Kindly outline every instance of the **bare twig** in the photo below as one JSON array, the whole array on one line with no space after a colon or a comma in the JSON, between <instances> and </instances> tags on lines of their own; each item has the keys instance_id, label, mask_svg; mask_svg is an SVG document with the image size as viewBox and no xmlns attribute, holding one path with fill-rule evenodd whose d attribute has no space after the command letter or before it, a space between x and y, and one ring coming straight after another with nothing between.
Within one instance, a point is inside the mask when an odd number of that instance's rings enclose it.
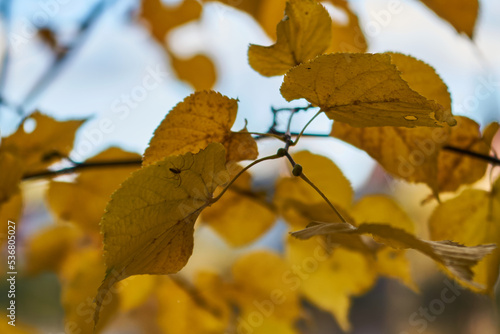
<instances>
[{"instance_id":1,"label":"bare twig","mask_svg":"<svg viewBox=\"0 0 500 334\"><path fill-rule=\"evenodd\" d=\"M27 94L20 106L17 107L18 111L21 115L25 114L25 109L31 104L48 88L50 84L61 72L64 66L68 61L84 44L92 28L105 11L106 8L111 0L101 0L91 9L81 23L76 36L72 43L68 45L64 52L58 53L52 63L49 67L33 86Z\"/></svg>"},{"instance_id":2,"label":"bare twig","mask_svg":"<svg viewBox=\"0 0 500 334\"><path fill-rule=\"evenodd\" d=\"M445 150L469 156L474 158L479 159L486 161L491 164L496 165L500 165L500 159L487 155L475 152L452 146L446 145L442 147Z\"/></svg>"},{"instance_id":3,"label":"bare twig","mask_svg":"<svg viewBox=\"0 0 500 334\"><path fill-rule=\"evenodd\" d=\"M78 164L75 166L62 169L58 170L48 170L27 174L23 176L23 180L28 180L40 178L50 178L66 174L70 174L82 171L82 170L103 168L116 167L126 167L135 166L140 167L142 164L142 160L125 160L121 161L114 161L92 162L87 162Z\"/></svg>"}]
</instances>

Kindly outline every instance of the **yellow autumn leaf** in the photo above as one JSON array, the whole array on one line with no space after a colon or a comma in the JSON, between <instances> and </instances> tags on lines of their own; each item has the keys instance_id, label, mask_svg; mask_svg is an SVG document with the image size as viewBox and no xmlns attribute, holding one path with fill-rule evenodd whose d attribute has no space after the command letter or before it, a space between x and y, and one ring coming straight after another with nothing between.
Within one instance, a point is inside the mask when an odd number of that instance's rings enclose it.
<instances>
[{"instance_id":1,"label":"yellow autumn leaf","mask_svg":"<svg viewBox=\"0 0 500 334\"><path fill-rule=\"evenodd\" d=\"M174 28L190 21L198 19L200 17L202 10L201 4L195 0L183 0L178 6L169 6L164 4L162 0L143 0L141 7L140 18L146 21L149 25L151 33L160 43L164 43L166 35Z\"/></svg>"},{"instance_id":2,"label":"yellow autumn leaf","mask_svg":"<svg viewBox=\"0 0 500 334\"><path fill-rule=\"evenodd\" d=\"M360 253L341 248L329 249L321 238L317 237L307 241L288 238L285 251L289 262L293 269L284 278L285 282L295 289L299 289L301 294L318 307L331 313L344 331L350 330L350 323L348 317L352 297L362 295L372 288L378 278L371 259Z\"/></svg>"},{"instance_id":3,"label":"yellow autumn leaf","mask_svg":"<svg viewBox=\"0 0 500 334\"><path fill-rule=\"evenodd\" d=\"M19 184L22 178L23 174L23 164L21 160L11 153L7 151L0 150L0 171L2 172L0 176L0 208L3 203L9 200L12 195L19 191Z\"/></svg>"},{"instance_id":4,"label":"yellow autumn leaf","mask_svg":"<svg viewBox=\"0 0 500 334\"><path fill-rule=\"evenodd\" d=\"M228 289L230 297L239 308L241 313L238 318L237 328L240 332L250 330L255 333L270 334L272 328L280 328L287 332L291 331L291 325L299 316L300 305L296 287L291 284L289 276L293 274L287 262L278 255L272 252L262 250L243 255L234 263L231 271L232 275L231 285Z\"/></svg>"},{"instance_id":5,"label":"yellow autumn leaf","mask_svg":"<svg viewBox=\"0 0 500 334\"><path fill-rule=\"evenodd\" d=\"M452 6L450 6L450 2L445 0L421 0L426 6L432 10L443 19L447 21L460 33L465 33L469 38L473 39L474 30L479 11L479 0L455 0Z\"/></svg>"},{"instance_id":6,"label":"yellow autumn leaf","mask_svg":"<svg viewBox=\"0 0 500 334\"><path fill-rule=\"evenodd\" d=\"M285 76L280 92L287 101L304 98L314 105L318 106L331 118L357 127L376 126L395 126L408 127L423 126L434 127L446 124L452 125L456 123L451 114L450 110L412 90L406 81L402 79L397 67L391 63L391 54L343 54L339 53L319 56L313 60L294 67Z\"/></svg>"},{"instance_id":7,"label":"yellow autumn leaf","mask_svg":"<svg viewBox=\"0 0 500 334\"><path fill-rule=\"evenodd\" d=\"M166 5L160 0L144 0L142 3L140 17L146 24L149 28L152 35L164 48L166 53L170 59L171 66L179 79L188 83L197 91L212 88L216 80L216 70L213 62L207 56L199 54L187 59L180 58L175 55L167 45L167 36L171 30L188 22L201 18L202 8L200 1L194 0L183 0L179 5Z\"/></svg>"},{"instance_id":8,"label":"yellow autumn leaf","mask_svg":"<svg viewBox=\"0 0 500 334\"><path fill-rule=\"evenodd\" d=\"M103 310L101 313L101 320L94 331L93 317L95 308L93 301L100 283L105 272L105 267L101 251L94 249L88 248L72 254L65 262L61 270L61 303L63 307L65 316L65 330L68 332L78 332L84 334L100 333L117 313L119 306L119 296L116 290L110 291L100 291L98 296L103 302Z\"/></svg>"},{"instance_id":9,"label":"yellow autumn leaf","mask_svg":"<svg viewBox=\"0 0 500 334\"><path fill-rule=\"evenodd\" d=\"M101 230L103 234L105 258L107 267L106 276L99 290L106 291L116 282L132 275L151 274L169 274L177 272L184 267L192 253L194 224L201 211L212 204L212 196L217 187L229 181L229 176L225 167L225 148L220 144L215 143L196 154L188 153L184 155L169 157L134 172L113 195L101 220ZM97 317L100 303L97 299Z\"/></svg>"},{"instance_id":10,"label":"yellow autumn leaf","mask_svg":"<svg viewBox=\"0 0 500 334\"><path fill-rule=\"evenodd\" d=\"M0 229L0 247L4 247L4 245L8 238L9 226L14 226L14 225L8 223L9 220L15 223L15 228L17 232L20 226L20 219L22 211L23 203L22 195L20 191L12 194L8 200L0 205L0 221L5 222Z\"/></svg>"},{"instance_id":11,"label":"yellow autumn leaf","mask_svg":"<svg viewBox=\"0 0 500 334\"><path fill-rule=\"evenodd\" d=\"M9 310L0 312L0 317L4 320L0 324L0 332L7 334L37 334L42 332L34 328L23 323L20 323L18 319L16 314L10 315ZM16 325L15 326L8 323L15 319L12 323Z\"/></svg>"},{"instance_id":12,"label":"yellow autumn leaf","mask_svg":"<svg viewBox=\"0 0 500 334\"><path fill-rule=\"evenodd\" d=\"M322 53L327 49L331 41L331 19L325 8L315 0L289 0L286 5L285 13L285 17L277 26L277 40L274 45L267 47L251 44L248 51L248 57L250 66L259 73L265 76L270 76L281 75L285 73L294 66L309 60Z\"/></svg>"},{"instance_id":13,"label":"yellow autumn leaf","mask_svg":"<svg viewBox=\"0 0 500 334\"><path fill-rule=\"evenodd\" d=\"M399 53L389 52L391 59L391 63L395 65L400 73L401 78L408 84L411 89L417 92L429 100L435 101L444 108L446 112L451 113L451 98L446 85L441 78L436 72L434 68L426 63L411 56Z\"/></svg>"},{"instance_id":14,"label":"yellow autumn leaf","mask_svg":"<svg viewBox=\"0 0 500 334\"><path fill-rule=\"evenodd\" d=\"M223 333L227 328L229 324L229 306L224 304L224 309L218 308L221 304L212 299L205 298L205 295L198 295L202 292L203 287L195 286L197 291L190 291L182 286L177 284L174 280L168 277L159 277L160 282L155 291L155 295L158 300L158 308L157 319L159 327L166 333L175 334L194 333L192 334L217 333Z\"/></svg>"},{"instance_id":15,"label":"yellow autumn leaf","mask_svg":"<svg viewBox=\"0 0 500 334\"><path fill-rule=\"evenodd\" d=\"M168 156L182 154L189 152L194 153L205 148L211 143L221 143L226 147L227 155L226 159L235 157L239 160L252 160L257 158L257 147L255 142L247 132L232 132L231 129L236 118L237 110L237 100L231 99L213 91L203 91L194 93L175 106L164 119L156 130L144 155L143 165L147 166ZM182 164L174 167L182 169L190 167Z\"/></svg>"},{"instance_id":16,"label":"yellow autumn leaf","mask_svg":"<svg viewBox=\"0 0 500 334\"><path fill-rule=\"evenodd\" d=\"M169 52L171 65L176 74L179 79L188 83L193 87L195 91L207 90L212 88L216 81L216 71L215 66L211 60L205 55L199 54L187 59L177 57L171 52Z\"/></svg>"},{"instance_id":17,"label":"yellow autumn leaf","mask_svg":"<svg viewBox=\"0 0 500 334\"><path fill-rule=\"evenodd\" d=\"M23 166L25 173L29 174L31 172L42 170L56 161L68 156L72 149L75 133L85 120L56 121L56 120L39 112L35 112L21 124L17 131L11 135L2 139L2 143L0 147L0 151L5 152L9 152L22 161ZM33 122L37 125L32 132L26 132L24 127L27 122Z\"/></svg>"},{"instance_id":18,"label":"yellow autumn leaf","mask_svg":"<svg viewBox=\"0 0 500 334\"><path fill-rule=\"evenodd\" d=\"M422 182L428 184L435 194L445 191L456 191L461 185L472 183L480 179L485 173L487 164L480 160L442 149L443 146L448 145L468 150L482 154L488 154L491 141L498 125L494 123L487 128L483 137L480 132L478 124L467 118L457 115L457 127L429 128L422 127L410 129L396 127L358 128L339 122L335 122L332 127L331 135L367 152L374 159L388 172L392 175L410 182Z\"/></svg>"},{"instance_id":19,"label":"yellow autumn leaf","mask_svg":"<svg viewBox=\"0 0 500 334\"><path fill-rule=\"evenodd\" d=\"M344 13L348 20L347 24L343 22L338 22L334 17L332 23L332 40L328 49L323 53L344 52L354 52L365 53L368 47L365 37L361 29L357 15L350 9L349 3L345 0L328 0L327 2L331 3L336 9Z\"/></svg>"},{"instance_id":20,"label":"yellow autumn leaf","mask_svg":"<svg viewBox=\"0 0 500 334\"><path fill-rule=\"evenodd\" d=\"M120 298L120 310L123 312L127 312L139 307L144 304L147 300L155 291L158 281L158 277L151 275L142 275L138 276L133 276L123 280L118 283L117 288Z\"/></svg>"},{"instance_id":21,"label":"yellow autumn leaf","mask_svg":"<svg viewBox=\"0 0 500 334\"><path fill-rule=\"evenodd\" d=\"M234 8L247 13L257 20L259 11L263 4L267 0L250 0L252 1L245 0L241 1L227 0L200 0L204 3L212 3L217 2ZM282 0L285 1L287 0Z\"/></svg>"},{"instance_id":22,"label":"yellow autumn leaf","mask_svg":"<svg viewBox=\"0 0 500 334\"><path fill-rule=\"evenodd\" d=\"M438 160L438 186L440 192L457 190L461 185L474 183L483 177L486 171L488 165L486 161L449 151L445 150L440 150ZM457 126L453 127L449 138L446 142L446 145L462 149L484 155L488 155L491 149L491 143L495 134L498 131L499 123L492 123L486 128L482 135L479 129L479 124L465 117L456 117L457 121Z\"/></svg>"},{"instance_id":23,"label":"yellow autumn leaf","mask_svg":"<svg viewBox=\"0 0 500 334\"><path fill-rule=\"evenodd\" d=\"M466 189L460 195L441 204L437 207L429 219L430 235L433 240L442 239L452 240L470 246L487 243L493 243L500 244L500 179L498 179L490 192L482 190L472 189ZM474 275L474 280L473 284L466 284L466 286L476 291L493 295L494 291L494 287L498 278L500 258L500 253L497 247L492 254L488 256L473 269ZM478 284L482 286L478 288Z\"/></svg>"},{"instance_id":24,"label":"yellow autumn leaf","mask_svg":"<svg viewBox=\"0 0 500 334\"><path fill-rule=\"evenodd\" d=\"M277 39L277 35L276 24L282 20L283 16L286 6L287 0L275 0L271 1L267 0L253 0L260 4L259 5L254 16L254 17L261 26L267 35L274 41ZM237 8L239 6L233 6Z\"/></svg>"},{"instance_id":25,"label":"yellow autumn leaf","mask_svg":"<svg viewBox=\"0 0 500 334\"><path fill-rule=\"evenodd\" d=\"M450 134L456 127L431 128L421 127L411 129L399 127L370 127L358 128L342 122L334 122L332 127L331 136L338 138L365 151L392 175L410 182L424 182L437 194L440 187L438 183L438 158L441 147L449 140ZM411 89L416 91L429 100L437 102L446 110L451 110L451 100L446 86L431 66L410 56L394 53L389 53L392 63L397 67L402 79L406 81Z\"/></svg>"},{"instance_id":26,"label":"yellow autumn leaf","mask_svg":"<svg viewBox=\"0 0 500 334\"><path fill-rule=\"evenodd\" d=\"M381 195L372 195L364 197L355 204L350 211L351 217L359 224L372 221L382 222L392 227L400 229L410 234L415 235L414 223L395 201L388 197ZM418 292L418 288L413 281L410 270L410 265L404 250L397 250L386 247L382 247L376 251L376 266L378 273L384 276L399 279L407 286L413 290Z\"/></svg>"},{"instance_id":27,"label":"yellow autumn leaf","mask_svg":"<svg viewBox=\"0 0 500 334\"><path fill-rule=\"evenodd\" d=\"M73 182L51 181L47 192L47 200L51 210L60 220L74 223L81 227L84 231L98 234L100 230L99 226L99 222L110 199L112 194L119 186L134 170L138 169L140 165L138 163L137 166L103 167L81 171ZM140 161L141 157L137 154L124 151L118 148L112 147L87 160L86 163L114 161Z\"/></svg>"},{"instance_id":28,"label":"yellow autumn leaf","mask_svg":"<svg viewBox=\"0 0 500 334\"><path fill-rule=\"evenodd\" d=\"M334 122L332 127L331 136L342 140L366 152L374 159L388 172L392 175L410 182L422 182L428 184L434 193L438 192L437 176L438 172L437 162L440 148L449 136L450 129L445 127L441 128L434 128L420 127L416 128L388 127L371 127L359 128L340 122Z\"/></svg>"},{"instance_id":29,"label":"yellow autumn leaf","mask_svg":"<svg viewBox=\"0 0 500 334\"><path fill-rule=\"evenodd\" d=\"M354 194L350 182L345 177L339 168L328 158L305 151L302 151L297 153L293 154L293 159L303 167L303 171L312 182L320 187L322 191L331 202L339 206L340 210L350 208ZM325 204L324 199L309 185L299 178L295 177L279 179L276 186L274 201L281 214L285 217L286 221L295 228L303 228L311 221L303 216L301 206L296 203L308 204L307 206L321 205ZM328 215L332 215L331 208L326 209ZM325 212L321 210L314 210L319 214Z\"/></svg>"},{"instance_id":30,"label":"yellow autumn leaf","mask_svg":"<svg viewBox=\"0 0 500 334\"><path fill-rule=\"evenodd\" d=\"M356 227L348 223L331 223L313 222L305 229L291 233L294 237L305 240L320 235L335 235L333 234L345 235L353 234L357 235L370 234L378 242L396 249L414 249L429 257L438 263L444 266L457 278L474 286L479 287L479 285L473 282L474 273L472 269L477 263L487 255L495 251L497 245L493 244L475 245L470 247L466 247L455 242L447 240L441 241L426 241L418 238L402 229L379 223L364 223Z\"/></svg>"},{"instance_id":31,"label":"yellow autumn leaf","mask_svg":"<svg viewBox=\"0 0 500 334\"><path fill-rule=\"evenodd\" d=\"M210 207L205 209L201 216L202 221L208 224L213 229L232 246L237 247L246 245L254 241L268 230L276 220L276 215L264 197L252 191L251 186L251 173L245 172L238 178L220 200Z\"/></svg>"},{"instance_id":32,"label":"yellow autumn leaf","mask_svg":"<svg viewBox=\"0 0 500 334\"><path fill-rule=\"evenodd\" d=\"M70 225L57 224L49 227L34 235L27 241L27 245L25 253L26 259L26 271L28 275L36 275L44 271L51 271L59 274L61 267L68 256L77 249L77 242L83 235L79 229Z\"/></svg>"}]
</instances>

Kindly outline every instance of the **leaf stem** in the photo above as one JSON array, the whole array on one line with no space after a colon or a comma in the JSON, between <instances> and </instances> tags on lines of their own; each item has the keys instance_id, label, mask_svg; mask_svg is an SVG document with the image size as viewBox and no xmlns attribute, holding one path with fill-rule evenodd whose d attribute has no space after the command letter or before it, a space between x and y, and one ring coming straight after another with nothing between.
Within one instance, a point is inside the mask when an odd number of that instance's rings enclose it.
<instances>
[{"instance_id":1,"label":"leaf stem","mask_svg":"<svg viewBox=\"0 0 500 334\"><path fill-rule=\"evenodd\" d=\"M303 128L301 132L300 132L295 140L291 145L291 146L295 146L298 142L301 137L303 136L304 132L309 125L314 121L314 119L322 113L322 110L320 110L313 116Z\"/></svg>"},{"instance_id":2,"label":"leaf stem","mask_svg":"<svg viewBox=\"0 0 500 334\"><path fill-rule=\"evenodd\" d=\"M276 159L281 158L282 157L276 154L274 155L273 155L261 158L254 161L245 167L240 171L236 174L236 175L226 186L221 192L220 194L211 200L211 204L217 202L238 178L246 171L255 165L264 161Z\"/></svg>"},{"instance_id":3,"label":"leaf stem","mask_svg":"<svg viewBox=\"0 0 500 334\"><path fill-rule=\"evenodd\" d=\"M258 136L253 138L256 139L260 139L268 137L271 137L277 139L281 141L284 141L283 136L278 134L273 133L269 133L251 132L232 132L232 134L247 134L254 135Z\"/></svg>"},{"instance_id":4,"label":"leaf stem","mask_svg":"<svg viewBox=\"0 0 500 334\"><path fill-rule=\"evenodd\" d=\"M347 223L346 219L342 216L342 215L336 208L329 200L319 188L302 173L301 172L300 177L314 189L327 203L338 216L341 220L342 222Z\"/></svg>"}]
</instances>

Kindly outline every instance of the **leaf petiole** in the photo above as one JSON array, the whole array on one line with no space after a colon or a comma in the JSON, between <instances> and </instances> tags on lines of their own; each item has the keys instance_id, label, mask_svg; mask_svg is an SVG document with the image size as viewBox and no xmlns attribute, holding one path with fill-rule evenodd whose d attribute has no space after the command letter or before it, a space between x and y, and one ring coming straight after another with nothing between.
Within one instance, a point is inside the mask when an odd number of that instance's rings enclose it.
<instances>
[{"instance_id":1,"label":"leaf petiole","mask_svg":"<svg viewBox=\"0 0 500 334\"><path fill-rule=\"evenodd\" d=\"M219 195L214 198L211 199L210 204L212 204L218 201L237 179L246 171L257 164L264 161L277 159L283 157L280 155L277 154L273 155L261 158L254 161L245 167L235 175L235 176L226 186L221 192Z\"/></svg>"},{"instance_id":2,"label":"leaf petiole","mask_svg":"<svg viewBox=\"0 0 500 334\"><path fill-rule=\"evenodd\" d=\"M342 216L342 215L336 208L329 200L319 188L302 173L301 172L300 177L307 183L322 197L333 210L336 213L343 223L347 223L346 219Z\"/></svg>"},{"instance_id":3,"label":"leaf petiole","mask_svg":"<svg viewBox=\"0 0 500 334\"><path fill-rule=\"evenodd\" d=\"M291 145L291 146L295 146L298 142L299 140L302 136L309 125L313 122L316 117L320 115L320 114L324 111L320 110L312 117L304 127L300 133L298 135L295 140Z\"/></svg>"}]
</instances>

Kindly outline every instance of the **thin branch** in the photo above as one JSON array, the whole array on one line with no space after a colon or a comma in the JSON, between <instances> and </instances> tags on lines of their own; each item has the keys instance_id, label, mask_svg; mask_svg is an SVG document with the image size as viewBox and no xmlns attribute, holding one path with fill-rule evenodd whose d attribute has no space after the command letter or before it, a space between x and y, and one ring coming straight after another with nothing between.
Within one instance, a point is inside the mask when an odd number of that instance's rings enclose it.
<instances>
[{"instance_id":1,"label":"thin branch","mask_svg":"<svg viewBox=\"0 0 500 334\"><path fill-rule=\"evenodd\" d=\"M319 188L302 173L301 172L300 177L314 189L327 203L338 216L341 220L342 222L347 223L346 219L342 216L342 215L336 208L329 200Z\"/></svg>"},{"instance_id":2,"label":"thin branch","mask_svg":"<svg viewBox=\"0 0 500 334\"><path fill-rule=\"evenodd\" d=\"M475 152L452 146L446 145L442 147L445 150L465 155L486 161L494 165L500 165L500 159L487 155Z\"/></svg>"},{"instance_id":3,"label":"thin branch","mask_svg":"<svg viewBox=\"0 0 500 334\"><path fill-rule=\"evenodd\" d=\"M82 171L82 170L103 168L116 167L126 167L135 166L140 167L142 164L142 160L125 160L121 161L114 161L92 162L88 162L79 164L75 166L62 169L58 170L49 170L27 174L23 176L22 180L28 180L40 178L50 178L66 174L70 174Z\"/></svg>"},{"instance_id":4,"label":"thin branch","mask_svg":"<svg viewBox=\"0 0 500 334\"><path fill-rule=\"evenodd\" d=\"M296 139L293 143L292 146L295 146L306 129L314 120L317 117L322 113L322 110L320 110L313 116L303 128L299 134L298 134Z\"/></svg>"},{"instance_id":5,"label":"thin branch","mask_svg":"<svg viewBox=\"0 0 500 334\"><path fill-rule=\"evenodd\" d=\"M264 206L270 210L274 212L277 212L277 208L274 204L267 201L256 193L256 192L250 190L246 190L239 187L233 184L233 186L229 189L232 191L236 193L253 201L258 204Z\"/></svg>"},{"instance_id":6,"label":"thin branch","mask_svg":"<svg viewBox=\"0 0 500 334\"><path fill-rule=\"evenodd\" d=\"M255 165L264 161L276 159L280 158L283 156L276 155L272 155L254 161L245 167L241 170L236 175L226 186L217 197L214 198L210 201L213 203L217 202L223 195L239 177L246 171Z\"/></svg>"},{"instance_id":7,"label":"thin branch","mask_svg":"<svg viewBox=\"0 0 500 334\"><path fill-rule=\"evenodd\" d=\"M104 13L109 1L107 0L102 0L95 4L94 6L80 24L77 35L71 44L67 47L65 51L57 54L55 58L50 66L37 81L29 91L21 104L17 109L20 114L25 114L25 108L32 103L48 88L50 84L61 72L64 66L75 52L82 47L88 36L91 29L102 15Z\"/></svg>"}]
</instances>

